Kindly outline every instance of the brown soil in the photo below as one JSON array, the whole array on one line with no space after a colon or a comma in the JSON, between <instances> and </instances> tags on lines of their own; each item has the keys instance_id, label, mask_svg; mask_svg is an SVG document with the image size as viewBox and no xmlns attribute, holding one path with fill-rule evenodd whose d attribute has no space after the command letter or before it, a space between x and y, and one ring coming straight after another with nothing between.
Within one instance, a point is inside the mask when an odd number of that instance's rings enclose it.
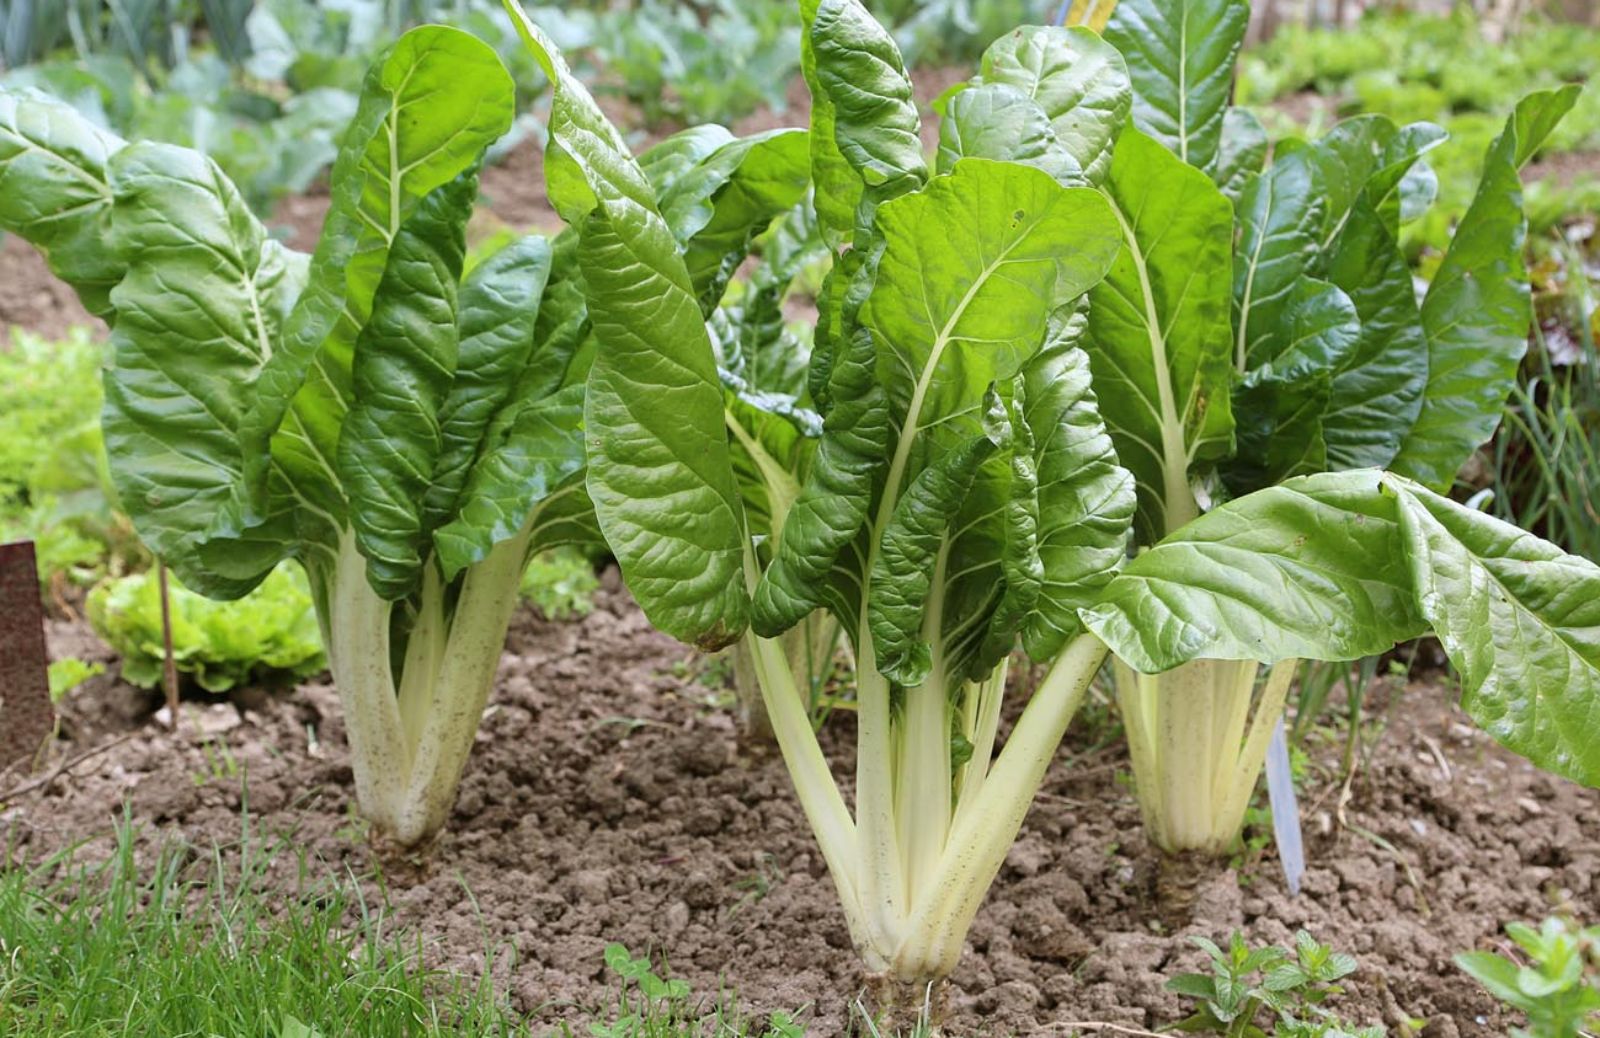
<instances>
[{"instance_id":1,"label":"brown soil","mask_svg":"<svg viewBox=\"0 0 1600 1038\"><path fill-rule=\"evenodd\" d=\"M567 625L519 615L450 827L421 870L390 870L387 882L397 921L425 935L438 962L476 975L494 952L496 981L542 1026L608 1003L601 951L608 940L663 953L700 994L734 990L748 1013L806 1007L812 1034L839 1034L862 982L831 887L776 754L739 744L718 692L683 675L690 652L650 628L610 573L592 617ZM1558 906L1600 915L1600 794L1546 776L1496 748L1454 709L1436 684L1382 687L1371 709L1387 721L1346 807L1347 829L1334 823L1336 746L1305 792L1310 868L1301 897L1289 898L1272 860L1205 873L1191 920L1166 926L1155 894L1162 861L1139 837L1137 808L1120 777L1120 744L1088 752L1108 734L1103 724L1076 724L976 925L950 995L951 1033L1042 1034L1085 1019L1149 1028L1178 1018L1182 1006L1162 985L1174 971L1201 965L1187 938L1243 929L1253 941L1287 942L1298 927L1359 956L1363 968L1338 1006L1362 1023L1425 1018L1427 1038L1505 1034L1509 1020L1449 963L1455 951L1496 945L1505 920L1540 918ZM145 852L174 837L202 845L236 840L246 799L258 831L284 835L334 868L369 874L373 856L352 821L351 779L336 696L324 682L249 706L194 704L176 737L148 722L150 700L106 679L79 694L57 761L132 732L128 740L7 806L5 844L29 861L88 837L81 855L106 855L108 830L127 800ZM836 714L825 741L837 766L849 757L850 717ZM82 651L75 627L53 626L55 652ZM240 773L217 774L215 744L225 745Z\"/></svg>"},{"instance_id":2,"label":"brown soil","mask_svg":"<svg viewBox=\"0 0 1600 1038\"><path fill-rule=\"evenodd\" d=\"M15 327L47 339L60 339L74 325L89 325L103 334L105 325L85 310L71 289L53 275L36 249L21 238L7 233L0 242L0 349L10 342L11 330Z\"/></svg>"}]
</instances>

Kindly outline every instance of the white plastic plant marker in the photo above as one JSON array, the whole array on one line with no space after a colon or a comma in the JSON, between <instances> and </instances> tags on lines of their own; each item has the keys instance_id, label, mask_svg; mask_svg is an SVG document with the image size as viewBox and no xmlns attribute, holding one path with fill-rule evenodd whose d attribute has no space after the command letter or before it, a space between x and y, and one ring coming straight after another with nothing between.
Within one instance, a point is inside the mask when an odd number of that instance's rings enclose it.
<instances>
[{"instance_id":1,"label":"white plastic plant marker","mask_svg":"<svg viewBox=\"0 0 1600 1038\"><path fill-rule=\"evenodd\" d=\"M1301 881L1305 869L1303 839L1284 725L1281 717L1276 724L1269 744L1265 766L1270 806L1277 849L1290 895L1298 895Z\"/></svg>"}]
</instances>

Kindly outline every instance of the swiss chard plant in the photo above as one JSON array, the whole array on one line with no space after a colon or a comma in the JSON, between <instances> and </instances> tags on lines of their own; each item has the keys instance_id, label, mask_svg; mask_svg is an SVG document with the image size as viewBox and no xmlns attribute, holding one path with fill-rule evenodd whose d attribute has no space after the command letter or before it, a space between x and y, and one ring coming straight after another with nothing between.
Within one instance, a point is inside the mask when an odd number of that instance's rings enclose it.
<instances>
[{"instance_id":1,"label":"swiss chard plant","mask_svg":"<svg viewBox=\"0 0 1600 1038\"><path fill-rule=\"evenodd\" d=\"M445 822L496 669L525 561L534 550L593 538L583 487L581 305L567 289L560 247L536 235L516 240L463 275L464 237L483 154L513 120L513 84L493 50L465 32L430 26L405 35L374 62L333 171L330 210L313 255L296 254L269 237L213 162L186 148L114 138L61 105L33 93L0 92L0 225L39 245L54 270L112 327L102 421L113 482L142 539L190 588L211 598L238 598L291 558L305 570L347 722L359 806L378 831L405 845L428 839Z\"/></svg>"},{"instance_id":2,"label":"swiss chard plant","mask_svg":"<svg viewBox=\"0 0 1600 1038\"><path fill-rule=\"evenodd\" d=\"M1469 554L1512 536L1388 476L1374 484L1419 507L1402 511L1403 550L1389 565L1338 544L1343 570L1320 569L1309 548L1340 526L1313 509L1293 517L1247 495L1301 474L1380 468L1441 492L1500 421L1530 326L1518 172L1574 101L1576 87L1528 96L1489 150L1475 199L1420 301L1397 245L1400 225L1426 211L1436 185L1423 157L1445 134L1427 122L1400 126L1374 114L1342 122L1314 141L1279 140L1267 165L1263 135L1225 100L1248 9L1240 0L1128 0L1112 16L1106 36L1125 52L1133 86L1135 127L1122 135L1104 188L1124 223L1125 248L1116 273L1092 296L1087 342L1118 455L1140 482L1137 545L1168 544L1133 566L1106 609L1140 611L1138 646L1117 644L1117 684L1147 826L1163 849L1222 852L1235 840L1298 657L1349 659L1356 633L1377 652L1411 633L1416 618L1435 626L1467 679L1465 706L1507 743L1572 776L1595 774L1559 752L1548 730L1593 711L1595 684L1556 691L1528 683L1526 652L1563 668L1582 616L1534 591L1517 606L1490 596L1448 618L1443 601L1473 588L1474 561L1456 585L1421 551L1434 530L1422 514L1446 515ZM1190 538L1221 523L1185 529L1207 502L1232 499L1258 545L1247 562ZM1217 29L1170 51L1155 45L1161 23L1179 7ZM1254 605L1286 627L1304 624L1301 637L1281 640L1238 626L1230 607L1254 596ZM1476 667L1458 655L1484 640L1496 643L1506 669ZM1542 639L1520 637L1521 607L1535 611ZM1145 201L1176 196L1187 202L1163 220ZM1353 599L1338 579L1361 579L1371 591ZM1175 563L1190 589L1169 593ZM1285 554L1283 570L1261 564L1269 551ZM1399 592L1392 605L1374 580ZM1258 693L1258 669L1272 665Z\"/></svg>"},{"instance_id":3,"label":"swiss chard plant","mask_svg":"<svg viewBox=\"0 0 1600 1038\"><path fill-rule=\"evenodd\" d=\"M1508 329L1527 318L1518 281L1515 169L1569 98L1539 94L1524 103L1497 151L1480 222L1465 226L1411 332L1379 323L1354 344L1348 326L1369 306L1396 323L1405 312L1383 263L1360 264L1342 303L1321 263L1324 236L1382 236L1421 187L1385 149L1413 150L1420 131L1373 128L1351 148L1346 204L1373 215L1312 224L1289 253L1289 288L1235 293L1232 192L1264 192L1260 143L1225 105L1231 45L1166 67L1136 51L1183 53L1178 19L1147 5L1144 27L1108 30L1133 60L1087 29L1022 28L994 44L973 83L944 97L936 160L925 159L911 89L892 39L855 0L804 0L801 60L814 99L809 144L814 213L834 257L822 291L804 392L822 427L778 529L760 508L771 488L739 455L748 433L730 427L726 350L693 246L676 232L664 191L632 157L546 35L507 0L554 88L546 176L552 202L571 228L595 345L585 401L586 481L599 523L640 603L657 627L708 650L741 641L859 951L872 974L921 989L948 974L1078 702L1109 653L1151 675L1203 659L1173 679L1187 691L1228 684L1222 705L1133 677L1126 696L1139 752L1171 762L1164 778L1140 764L1146 794L1174 785L1185 754L1206 760L1204 774L1170 796L1172 814L1199 817L1203 844L1247 777L1288 670L1278 671L1252 726L1244 668L1294 658L1352 659L1433 627L1462 668L1467 706L1504 742L1572 778L1600 782L1600 752L1586 736L1600 707L1600 569L1430 491L1492 425L1499 402L1476 383L1515 362ZM814 736L797 671L780 638L821 609L839 625L853 649L857 733L853 809ZM1397 407L1335 377L1383 386L1396 377L1413 393L1402 426L1337 439L1329 400L1375 419ZM1049 667L1002 748L996 746L1009 657L1016 644ZM1274 404L1299 392L1314 399L1303 466L1269 449L1296 427ZM1243 28L1242 10L1226 7L1192 42ZM1295 311L1300 325L1249 316L1261 300ZM1204 724L1160 711L1164 700L1204 711ZM1397 335L1413 347L1402 361L1388 351ZM1125 564L1134 530L1146 551ZM1245 434L1266 422L1265 446Z\"/></svg>"}]
</instances>

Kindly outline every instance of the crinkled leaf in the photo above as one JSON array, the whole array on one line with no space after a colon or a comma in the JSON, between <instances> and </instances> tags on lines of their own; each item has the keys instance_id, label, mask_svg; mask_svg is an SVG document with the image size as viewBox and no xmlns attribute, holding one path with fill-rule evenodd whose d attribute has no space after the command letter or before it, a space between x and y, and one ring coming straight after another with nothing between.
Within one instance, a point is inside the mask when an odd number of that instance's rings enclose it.
<instances>
[{"instance_id":1,"label":"crinkled leaf","mask_svg":"<svg viewBox=\"0 0 1600 1038\"><path fill-rule=\"evenodd\" d=\"M1479 187L1423 300L1422 319L1428 342L1429 377L1417 418L1392 465L1393 470L1439 490L1451 484L1460 465L1498 427L1526 345L1532 314L1522 252L1527 226L1518 171L1576 100L1580 87L1571 85L1557 90L1534 93L1523 99L1487 154Z\"/></svg>"},{"instance_id":2,"label":"crinkled leaf","mask_svg":"<svg viewBox=\"0 0 1600 1038\"><path fill-rule=\"evenodd\" d=\"M1036 103L1048 119L1058 142L1092 185L1101 182L1109 168L1114 144L1126 123L1132 103L1132 89L1123 55L1090 29L1023 25L996 40L984 53L978 83L1006 85L1021 90Z\"/></svg>"},{"instance_id":3,"label":"crinkled leaf","mask_svg":"<svg viewBox=\"0 0 1600 1038\"><path fill-rule=\"evenodd\" d=\"M1342 288L1352 300L1360 321L1360 336L1343 369L1335 376L1323 423L1328 467L1338 470L1388 465L1419 412L1428 374L1428 354L1410 269L1396 242L1368 200L1357 201L1326 261L1328 280Z\"/></svg>"},{"instance_id":4,"label":"crinkled leaf","mask_svg":"<svg viewBox=\"0 0 1600 1038\"><path fill-rule=\"evenodd\" d=\"M1216 167L1212 177L1225 195L1237 205L1244 189L1252 176L1261 172L1266 162L1269 144L1266 132L1259 119L1247 109L1230 107L1225 111Z\"/></svg>"},{"instance_id":5,"label":"crinkled leaf","mask_svg":"<svg viewBox=\"0 0 1600 1038\"><path fill-rule=\"evenodd\" d=\"M217 553L228 558L225 572L208 565L200 550L213 539L211 527L245 464L237 431L252 400L252 385L303 278L304 266L266 235L233 186L210 160L188 149L141 142L116 152L106 170L117 200L108 248L127 258L126 275L110 297L119 314L111 342L112 368L105 377L104 436L112 477L122 504L153 553L169 562L185 585L217 598L236 598L258 583L289 550L285 513L278 508L271 530L247 541L224 540Z\"/></svg>"},{"instance_id":6,"label":"crinkled leaf","mask_svg":"<svg viewBox=\"0 0 1600 1038\"><path fill-rule=\"evenodd\" d=\"M1011 436L1004 455L1007 470L1004 496L1000 498L996 524L1001 532L998 554L1002 591L983 631L982 639L966 669L968 676L979 680L1012 651L1022 626L1033 613L1042 591L1044 569L1039 550L1040 508L1038 463L1035 443L1024 416L1026 392L1022 378L1016 379L1013 399L1007 402ZM974 577L992 585L992 580L974 573ZM977 531L964 522L962 526Z\"/></svg>"},{"instance_id":7,"label":"crinkled leaf","mask_svg":"<svg viewBox=\"0 0 1600 1038\"><path fill-rule=\"evenodd\" d=\"M1306 476L1222 504L1131 561L1106 588L1098 603L1080 613L1086 625L1132 667L1150 674L1198 658L1256 660L1266 664L1289 658L1345 660L1384 651L1427 627L1415 604L1395 497L1380 490L1383 473L1364 471Z\"/></svg>"},{"instance_id":8,"label":"crinkled leaf","mask_svg":"<svg viewBox=\"0 0 1600 1038\"><path fill-rule=\"evenodd\" d=\"M246 461L239 519L247 526L262 506L271 454L267 447L294 403L309 444L293 456L320 470L336 452L341 420L347 404L350 348L365 321L394 237L419 200L475 164L487 146L509 129L514 107L514 85L493 50L468 33L440 26L426 26L408 32L374 63L365 81L357 114L349 127L331 175L332 200L312 262L307 285L257 383L251 407L239 431ZM298 463L283 464L293 481L322 478Z\"/></svg>"},{"instance_id":9,"label":"crinkled leaf","mask_svg":"<svg viewBox=\"0 0 1600 1038\"><path fill-rule=\"evenodd\" d=\"M710 650L738 637L747 622L748 598L744 584L744 523L724 428L723 395L703 317L670 229L657 211L650 184L582 84L572 76L558 50L513 0L505 3L524 40L554 86L545 177L553 205L579 232L578 257L598 349L588 376L585 417L589 493L601 526L635 595L655 626Z\"/></svg>"},{"instance_id":10,"label":"crinkled leaf","mask_svg":"<svg viewBox=\"0 0 1600 1038\"><path fill-rule=\"evenodd\" d=\"M887 203L879 210L877 225L886 243L866 316L880 341L896 414L902 416L900 437L913 439L927 426L960 439L972 434L974 417L961 429L953 416L975 413L990 382L1010 380L1042 345L1046 322L1054 310L1080 296L1103 277L1120 243L1116 224L1103 198L1090 188L1063 188L1042 171L1010 163L966 158L951 175L937 178L922 191Z\"/></svg>"},{"instance_id":11,"label":"crinkled leaf","mask_svg":"<svg viewBox=\"0 0 1600 1038\"><path fill-rule=\"evenodd\" d=\"M1232 87L1234 64L1249 22L1248 0L1120 0L1106 28L1105 37L1126 58L1133 89L1133 120L1139 129L1157 139L1184 161L1210 173L1215 167L1220 147L1225 111Z\"/></svg>"},{"instance_id":12,"label":"crinkled leaf","mask_svg":"<svg viewBox=\"0 0 1600 1038\"><path fill-rule=\"evenodd\" d=\"M870 332L859 330L848 345L837 352L829 379L835 404L824 420L823 435L806 480L782 530L774 560L761 577L753 597L752 627L763 637L773 637L802 620L824 602L824 578L864 525L871 507L874 483L885 464L891 442L887 395L875 379L876 351Z\"/></svg>"},{"instance_id":13,"label":"crinkled leaf","mask_svg":"<svg viewBox=\"0 0 1600 1038\"><path fill-rule=\"evenodd\" d=\"M1242 494L1293 476L1322 471L1328 466L1322 419L1330 397L1334 375L1348 360L1362 332L1354 304L1344 292L1330 283L1304 277L1291 291L1282 315L1283 331L1271 344L1277 352L1263 356L1235 390L1232 403L1236 427L1236 451L1222 471L1232 492Z\"/></svg>"},{"instance_id":14,"label":"crinkled leaf","mask_svg":"<svg viewBox=\"0 0 1600 1038\"><path fill-rule=\"evenodd\" d=\"M940 132L937 168L940 173L949 172L962 157L975 157L1015 162L1041 169L1062 184L1082 184L1087 181L1079 165L1058 140L1043 109L1021 90L1004 84L981 84L967 88L950 99L939 128Z\"/></svg>"},{"instance_id":15,"label":"crinkled leaf","mask_svg":"<svg viewBox=\"0 0 1600 1038\"><path fill-rule=\"evenodd\" d=\"M857 0L821 0L807 28L817 81L833 113L833 134L839 153L864 184L863 199L866 209L918 187L928 177L919 134L920 120L900 52L892 37ZM813 133L824 132L813 120ZM818 173L818 187L828 187Z\"/></svg>"},{"instance_id":16,"label":"crinkled leaf","mask_svg":"<svg viewBox=\"0 0 1600 1038\"><path fill-rule=\"evenodd\" d=\"M1519 529L1412 485L1399 492L1399 515L1420 610L1442 642L1463 683L1462 707L1496 739L1541 767L1586 785L1600 787L1600 630L1600 567Z\"/></svg>"},{"instance_id":17,"label":"crinkled leaf","mask_svg":"<svg viewBox=\"0 0 1600 1038\"><path fill-rule=\"evenodd\" d=\"M469 473L479 457L492 422L512 398L519 377L533 351L536 322L551 266L551 243L539 235L529 235L512 242L475 267L461 282L458 299L459 344L454 380L438 415L441 446L425 499L425 530L436 529L452 516Z\"/></svg>"},{"instance_id":18,"label":"crinkled leaf","mask_svg":"<svg viewBox=\"0 0 1600 1038\"><path fill-rule=\"evenodd\" d=\"M1039 490L1039 553L1043 570L1039 597L1023 631L1023 644L1031 659L1042 661L1051 658L1081 629L1075 610L1090 603L1123 562L1136 502L1133 476L1119 465L1092 389L1089 358L1076 344L1087 323L1082 311L1065 318L1053 342L1025 368L1026 403L1025 420L1035 444Z\"/></svg>"},{"instance_id":19,"label":"crinkled leaf","mask_svg":"<svg viewBox=\"0 0 1600 1038\"><path fill-rule=\"evenodd\" d=\"M942 632L943 574L948 558L948 531L970 489L979 467L999 446L990 433L967 440L926 468L907 487L884 528L872 567L866 618L871 631L878 670L894 682L910 688L921 684L928 676L934 663L932 645ZM924 622L931 610L937 629L924 631Z\"/></svg>"},{"instance_id":20,"label":"crinkled leaf","mask_svg":"<svg viewBox=\"0 0 1600 1038\"><path fill-rule=\"evenodd\" d=\"M111 320L110 292L125 272L122 258L108 245L112 192L108 183L107 162L125 142L93 124L72 108L38 93L0 89L0 228L17 234L41 249L53 273L74 288L88 311Z\"/></svg>"},{"instance_id":21,"label":"crinkled leaf","mask_svg":"<svg viewBox=\"0 0 1600 1038\"><path fill-rule=\"evenodd\" d=\"M849 238L854 228L856 212L863 190L862 181L841 152L836 134L837 113L818 73L816 49L811 30L815 23L821 0L799 0L801 20L801 70L811 97L809 146L811 158L811 178L815 186L815 207L825 239L833 246Z\"/></svg>"},{"instance_id":22,"label":"crinkled leaf","mask_svg":"<svg viewBox=\"0 0 1600 1038\"><path fill-rule=\"evenodd\" d=\"M580 481L571 478L583 468L583 386L575 386L543 399L529 402L517 410L514 419L485 442L463 489L460 508L452 520L434 533L434 543L446 580L485 558L495 546L518 535L529 522L550 524L563 515L568 522L593 515ZM557 536L547 528L530 542L537 547L552 547L562 543L598 541L587 532Z\"/></svg>"},{"instance_id":23,"label":"crinkled leaf","mask_svg":"<svg viewBox=\"0 0 1600 1038\"><path fill-rule=\"evenodd\" d=\"M1284 157L1246 185L1240 196L1236 216L1238 235L1233 273L1233 320L1236 337L1234 361L1240 371L1255 367L1282 350L1287 321L1285 315L1294 289L1313 262L1325 210L1307 150L1301 150Z\"/></svg>"},{"instance_id":24,"label":"crinkled leaf","mask_svg":"<svg viewBox=\"0 0 1600 1038\"><path fill-rule=\"evenodd\" d=\"M353 400L340 434L336 463L350 506L350 519L358 548L366 559L368 581L382 598L402 599L419 585L427 550L426 503L442 448L440 412L453 388L458 356L457 289L465 256L465 228L477 194L478 178L475 168L428 195L410 214L389 246L387 266L373 296L371 316L356 339L352 365Z\"/></svg>"},{"instance_id":25,"label":"crinkled leaf","mask_svg":"<svg viewBox=\"0 0 1600 1038\"><path fill-rule=\"evenodd\" d=\"M1138 534L1143 542L1152 543L1167 532L1168 493L1188 493L1188 467L1195 461L1221 458L1231 450L1233 425L1228 396L1232 381L1231 284L1231 206L1208 176L1180 161L1153 139L1130 129L1119 142L1105 190L1120 223L1124 242L1107 278L1091 292L1090 326L1086 343L1094 373L1100 407L1122 463L1134 474L1139 490Z\"/></svg>"}]
</instances>

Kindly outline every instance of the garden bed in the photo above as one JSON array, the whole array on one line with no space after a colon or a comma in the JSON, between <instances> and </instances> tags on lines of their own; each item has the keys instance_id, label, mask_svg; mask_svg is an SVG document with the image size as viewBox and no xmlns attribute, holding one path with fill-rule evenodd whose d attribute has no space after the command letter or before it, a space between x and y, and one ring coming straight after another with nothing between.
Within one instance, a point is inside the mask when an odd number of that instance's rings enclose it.
<instances>
[{"instance_id":1,"label":"garden bed","mask_svg":"<svg viewBox=\"0 0 1600 1038\"><path fill-rule=\"evenodd\" d=\"M476 976L490 957L496 985L541 1026L586 1018L615 998L601 951L612 940L662 955L709 1005L724 987L748 1015L805 1008L812 1034L840 1033L861 981L834 893L776 755L740 743L719 683L687 649L652 630L610 571L589 618L554 624L526 611L514 622L493 698L447 831L424 859L381 863L357 822L338 700L325 682L229 703L186 703L183 730L171 735L148 717L150 703L109 678L81 690L51 765L119 739L120 743L7 805L3 820L14 863L80 844L80 860L106 856L125 801L145 854L176 839L203 848L238 841L243 807L256 834L279 837L312 856L311 876L350 869L399 926L422 936L434 963ZM1299 926L1360 959L1361 969L1338 1005L1354 1021L1420 1027L1429 1038L1504 1034L1510 1022L1449 960L1456 951L1498 945L1505 920L1540 918L1564 904L1591 915L1600 899L1600 794L1548 776L1498 749L1451 705L1449 689L1438 679L1380 682L1368 704L1378 732L1338 826L1338 741L1316 741L1302 794L1311 865L1301 897L1288 897L1274 858L1254 856L1203 879L1190 919L1170 919L1155 894L1161 859L1143 841L1120 742L1092 709L1075 724L974 929L951 995L953 1033L1037 1034L1068 1021L1103 1021L1148 1028L1177 1020L1182 1007L1163 982L1199 960L1187 937L1242 929L1253 942L1286 942ZM826 731L836 766L849 755L850 717L837 713ZM57 622L51 632L57 651L83 652L79 628ZM286 892L305 882L291 853L274 866Z\"/></svg>"}]
</instances>

